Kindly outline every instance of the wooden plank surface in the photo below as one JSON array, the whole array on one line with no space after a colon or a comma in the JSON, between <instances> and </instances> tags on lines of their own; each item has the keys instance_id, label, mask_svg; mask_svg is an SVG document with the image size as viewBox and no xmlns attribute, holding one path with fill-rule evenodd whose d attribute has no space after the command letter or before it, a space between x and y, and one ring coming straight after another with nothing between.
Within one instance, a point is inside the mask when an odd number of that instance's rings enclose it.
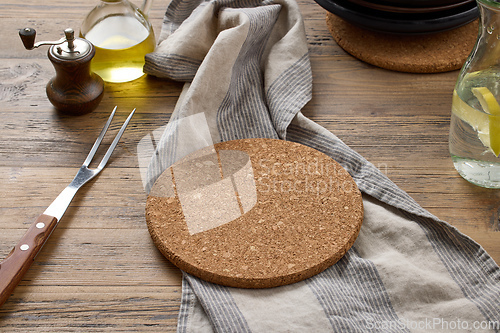
<instances>
[{"instance_id":1,"label":"wooden plank surface","mask_svg":"<svg viewBox=\"0 0 500 333\"><path fill-rule=\"evenodd\" d=\"M148 233L144 218L145 194L137 159L137 146L141 139L167 122L177 100L182 84L147 76L128 84L107 84L103 101L95 112L78 118L57 115L46 98L44 85L55 74L44 50L25 51L18 37L18 30L26 26L36 27L40 40L57 40L65 27L78 28L85 14L96 4L92 1L30 0L26 1L0 0L0 118L0 189L0 258L4 258L35 217L43 211L72 178L114 105L119 105L118 119L122 121L131 108L137 107L138 111L108 166L97 179L81 190L58 227L13 295L0 310L0 331L10 332L175 331L180 297L180 273L155 248ZM420 75L388 71L364 63L345 53L332 39L325 23L325 12L312 0L300 0L299 4L304 16L313 72L313 98L303 111L305 115L328 129L371 162L431 213L452 224L481 244L496 261L500 263L500 231L499 227L500 191L478 188L466 182L455 172L448 153L448 132L452 92L458 72ZM154 1L150 16L158 36L168 0Z\"/></svg>"}]
</instances>

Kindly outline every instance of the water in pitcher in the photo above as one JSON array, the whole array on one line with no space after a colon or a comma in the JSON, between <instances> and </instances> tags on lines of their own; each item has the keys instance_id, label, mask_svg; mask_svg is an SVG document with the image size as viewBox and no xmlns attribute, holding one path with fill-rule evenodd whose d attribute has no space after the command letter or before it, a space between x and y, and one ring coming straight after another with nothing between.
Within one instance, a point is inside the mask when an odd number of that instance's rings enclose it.
<instances>
[{"instance_id":1,"label":"water in pitcher","mask_svg":"<svg viewBox=\"0 0 500 333\"><path fill-rule=\"evenodd\" d=\"M468 73L457 85L453 95L449 143L450 153L455 167L461 176L472 183L489 188L500 188L500 139L500 108L497 100L500 95L500 68L489 68L491 69Z\"/></svg>"}]
</instances>

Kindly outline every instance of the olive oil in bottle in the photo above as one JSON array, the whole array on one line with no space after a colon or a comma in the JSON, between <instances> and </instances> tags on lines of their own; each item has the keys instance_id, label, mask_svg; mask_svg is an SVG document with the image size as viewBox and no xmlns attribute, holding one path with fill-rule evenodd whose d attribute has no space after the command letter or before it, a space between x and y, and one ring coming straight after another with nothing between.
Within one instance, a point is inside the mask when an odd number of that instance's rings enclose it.
<instances>
[{"instance_id":1,"label":"olive oil in bottle","mask_svg":"<svg viewBox=\"0 0 500 333\"><path fill-rule=\"evenodd\" d=\"M95 24L87 33L82 36L93 44L96 50L96 54L91 63L91 70L100 76L104 81L111 82L126 82L134 80L144 75L143 68L145 61L145 54L152 52L155 48L155 38L153 30L149 22L142 22L133 17L116 15L107 17Z\"/></svg>"}]
</instances>

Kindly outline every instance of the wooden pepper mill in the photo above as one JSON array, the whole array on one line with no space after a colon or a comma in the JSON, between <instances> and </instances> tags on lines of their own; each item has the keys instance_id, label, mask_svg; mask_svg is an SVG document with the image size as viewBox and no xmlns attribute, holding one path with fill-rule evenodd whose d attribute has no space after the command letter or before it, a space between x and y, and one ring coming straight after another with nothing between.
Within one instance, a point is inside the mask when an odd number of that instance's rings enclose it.
<instances>
[{"instance_id":1,"label":"wooden pepper mill","mask_svg":"<svg viewBox=\"0 0 500 333\"><path fill-rule=\"evenodd\" d=\"M62 113L73 115L79 115L88 113L94 110L98 105L103 97L104 87L103 80L96 74L91 72L90 67L90 62L95 54L95 48L89 41L79 38L74 38L74 29L65 29L65 36L58 41L50 42L39 42L35 44L36 31L31 28L25 28L19 31L20 36L26 49L30 50L43 45L51 45L48 51L48 56L54 67L57 75L49 81L46 87L47 96L51 103Z\"/></svg>"}]
</instances>

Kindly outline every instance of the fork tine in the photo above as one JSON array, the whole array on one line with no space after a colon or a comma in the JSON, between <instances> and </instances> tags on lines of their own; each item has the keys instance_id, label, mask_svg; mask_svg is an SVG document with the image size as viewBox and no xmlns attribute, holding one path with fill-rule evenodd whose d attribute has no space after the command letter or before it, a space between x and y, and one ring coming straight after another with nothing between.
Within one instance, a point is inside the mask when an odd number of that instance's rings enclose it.
<instances>
[{"instance_id":1,"label":"fork tine","mask_svg":"<svg viewBox=\"0 0 500 333\"><path fill-rule=\"evenodd\" d=\"M132 112L129 115L126 120L123 124L120 130L114 139L111 145L108 149L105 155L96 169L100 170L105 167L105 166L118 143L128 124L130 121L136 110L135 107Z\"/></svg>"},{"instance_id":2,"label":"fork tine","mask_svg":"<svg viewBox=\"0 0 500 333\"><path fill-rule=\"evenodd\" d=\"M3 304L25 274L34 259L39 252L66 211L78 190L90 180L92 179L103 169L125 130L136 109L132 111L116 136L97 169L89 169L88 165L93 158L111 122L117 108L115 107L108 120L93 146L87 157L72 181L56 198L43 213L36 219L23 237L7 257L6 259L0 262L0 306Z\"/></svg>"},{"instance_id":3,"label":"fork tine","mask_svg":"<svg viewBox=\"0 0 500 333\"><path fill-rule=\"evenodd\" d=\"M115 106L105 125L104 126L95 142L83 164L83 166L84 166L88 167L99 147L104 137L115 114L117 107L118 106Z\"/></svg>"},{"instance_id":4,"label":"fork tine","mask_svg":"<svg viewBox=\"0 0 500 333\"><path fill-rule=\"evenodd\" d=\"M70 204L74 196L80 187L81 187L96 176L104 167L122 135L131 118L135 111L135 108L130 114L117 135L97 168L89 170L88 165L93 158L103 138L116 111L116 106L91 150L87 158L77 173L72 181L58 196L45 211L44 214L55 217L59 221Z\"/></svg>"}]
</instances>

